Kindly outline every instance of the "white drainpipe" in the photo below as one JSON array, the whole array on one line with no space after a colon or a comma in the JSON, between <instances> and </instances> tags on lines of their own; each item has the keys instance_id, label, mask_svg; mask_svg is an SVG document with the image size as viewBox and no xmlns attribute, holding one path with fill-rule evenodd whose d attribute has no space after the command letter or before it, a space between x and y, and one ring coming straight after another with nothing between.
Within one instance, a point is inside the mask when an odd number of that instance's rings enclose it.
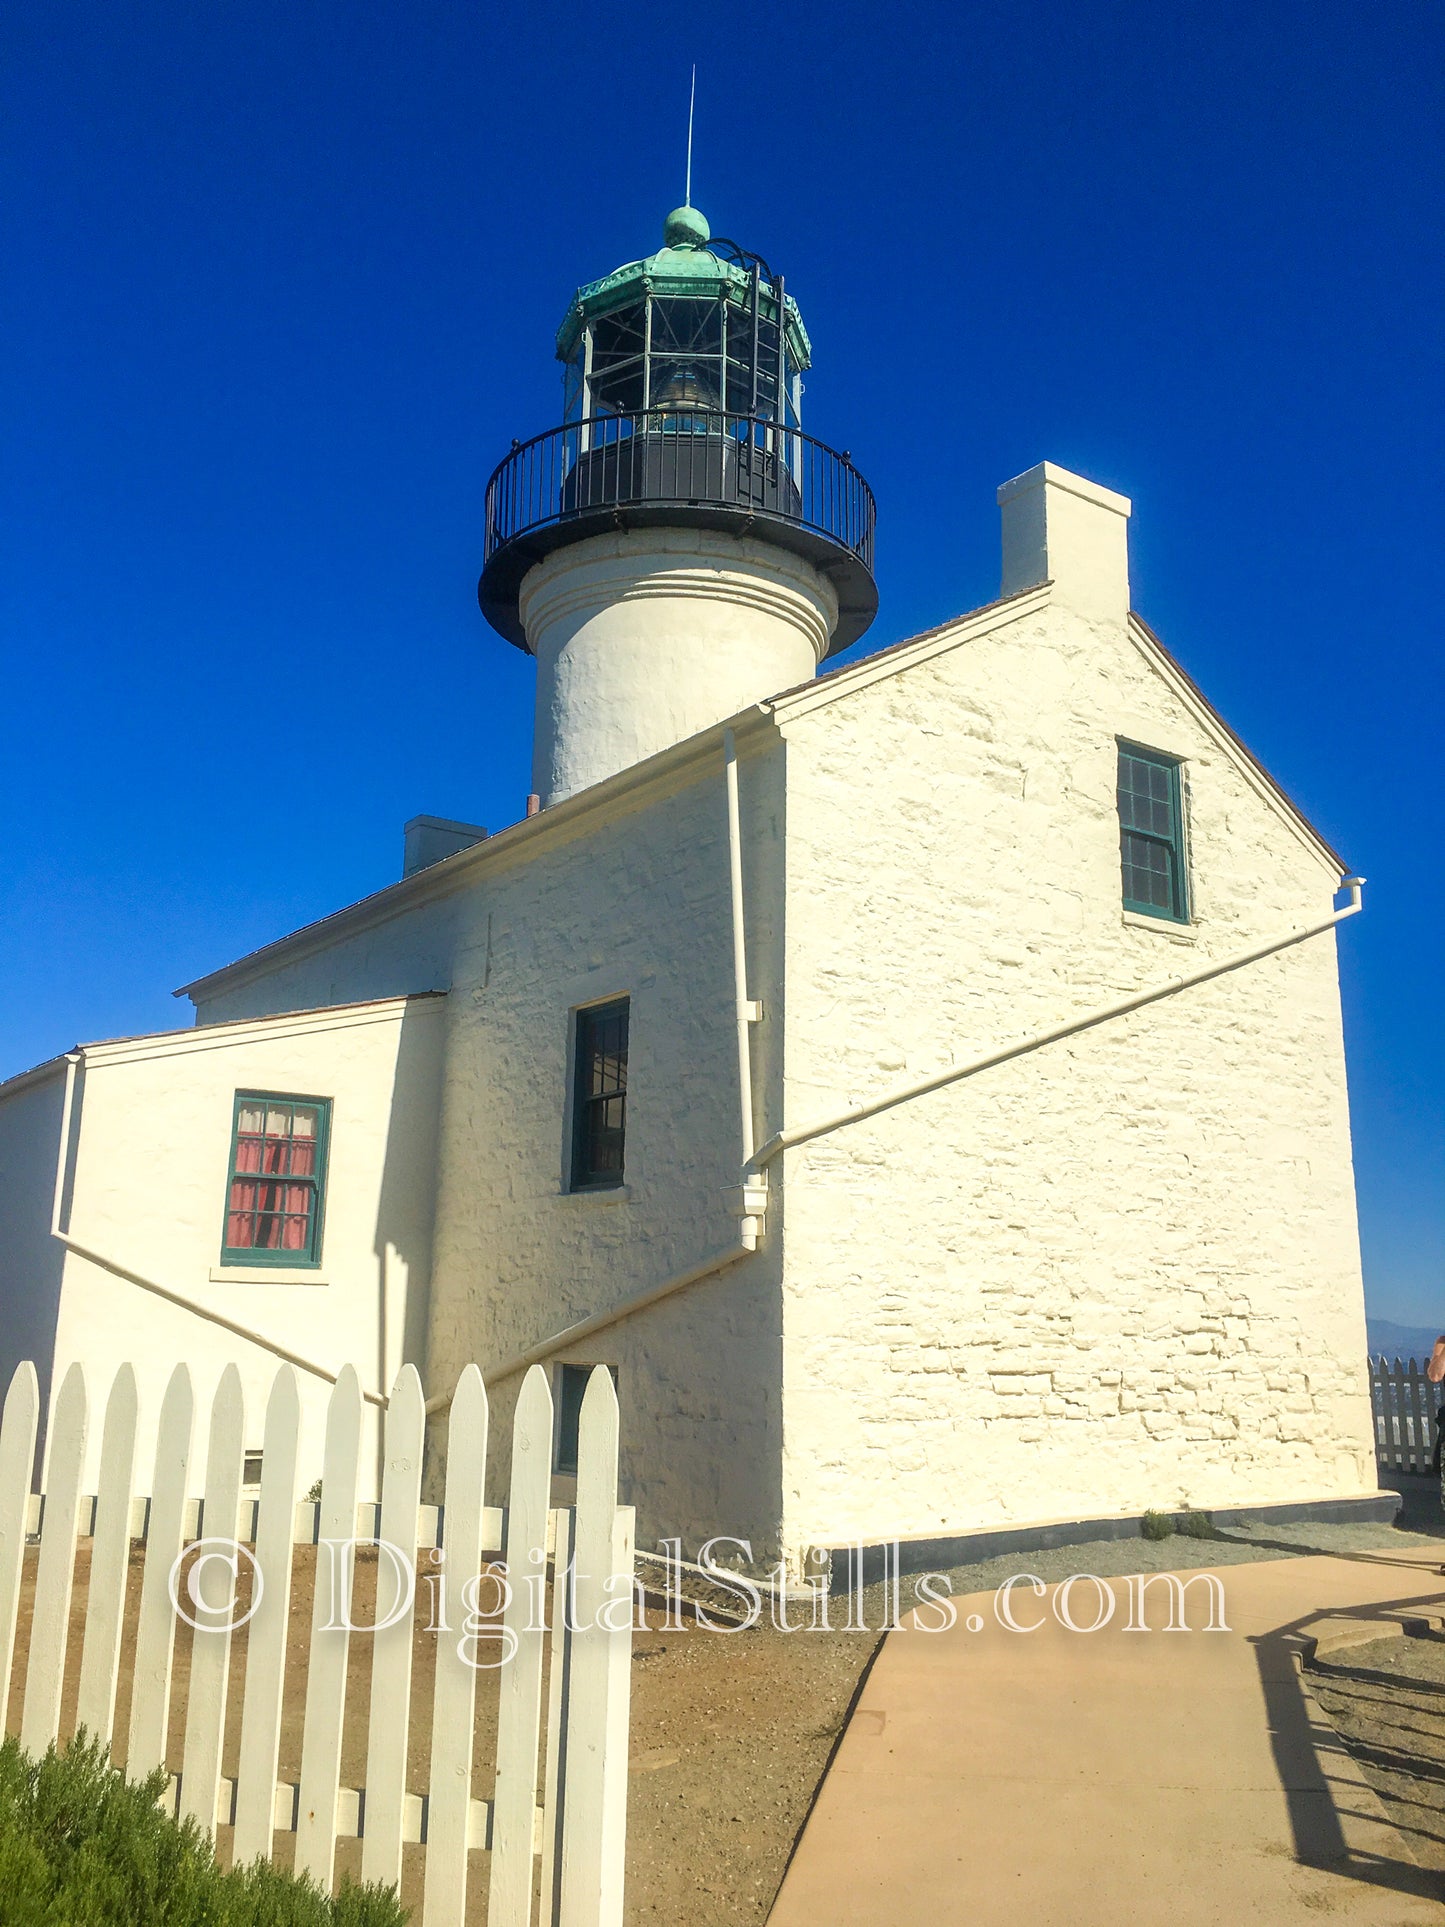
<instances>
[{"instance_id":1,"label":"white drainpipe","mask_svg":"<svg viewBox=\"0 0 1445 1927\"><path fill-rule=\"evenodd\" d=\"M762 1238L767 1200L766 1174L752 1172L755 1151L754 1096L751 1062L751 1026L762 1019L762 1005L747 995L746 942L737 757L733 730L724 731L724 747L729 855L735 1020L737 1043L740 1118L741 1180L733 1194L739 1217L739 1238L743 1250L755 1250Z\"/></svg>"},{"instance_id":2,"label":"white drainpipe","mask_svg":"<svg viewBox=\"0 0 1445 1927\"><path fill-rule=\"evenodd\" d=\"M766 1179L765 1166L786 1149L877 1114L895 1106L1265 958L1331 930L1362 909L1362 877L1348 877L1340 885L1350 891L1350 904L1323 921L1229 956L1206 967L1105 1006L982 1056L893 1090L814 1123L775 1134L752 1157L740 1194L744 1202L751 1198L759 1220L766 1203L766 1191L752 1188ZM755 1246L741 1243L605 1311L599 1312L537 1343L485 1373L489 1386L623 1321L671 1295L731 1268ZM728 742L730 856L734 857L734 956L739 1010L744 1006L738 935L741 925L740 870L735 765ZM428 1400L427 1415L436 1415L450 1407L451 1392ZM745 1100L744 1134L750 1137L753 1122ZM747 1044L740 1035L740 1064L746 1060Z\"/></svg>"},{"instance_id":3,"label":"white drainpipe","mask_svg":"<svg viewBox=\"0 0 1445 1927\"><path fill-rule=\"evenodd\" d=\"M993 1052L900 1087L808 1125L777 1133L759 1149L745 1155L739 1244L705 1260L610 1309L592 1315L513 1356L484 1374L491 1385L734 1265L757 1246L766 1204L766 1165L785 1150L1174 995L1327 932L1362 909L1363 877L1348 877L1340 885L1350 891L1349 905L1322 921L1095 1010ZM53 1235L78 1255L332 1383L336 1374L88 1249L59 1228L76 1067L81 1059L77 1052L67 1059L67 1078L52 1224ZM738 1016L742 1142L748 1147L753 1140L749 1024L761 1017L761 1007L746 999L744 930L735 750L730 731L726 733L729 847L732 888L735 1000ZM453 1400L450 1392L433 1396L425 1407L429 1417L447 1410ZM373 1404L385 1407L386 1398L368 1391L362 1395Z\"/></svg>"},{"instance_id":4,"label":"white drainpipe","mask_svg":"<svg viewBox=\"0 0 1445 1927\"><path fill-rule=\"evenodd\" d=\"M1229 956L1203 968L1096 1009L997 1050L898 1087L812 1123L775 1133L755 1154L754 1165L759 1171L787 1149L834 1131L1073 1035L1248 965L1328 931L1361 910L1363 877L1348 877L1339 886L1350 890L1350 903L1324 921Z\"/></svg>"}]
</instances>

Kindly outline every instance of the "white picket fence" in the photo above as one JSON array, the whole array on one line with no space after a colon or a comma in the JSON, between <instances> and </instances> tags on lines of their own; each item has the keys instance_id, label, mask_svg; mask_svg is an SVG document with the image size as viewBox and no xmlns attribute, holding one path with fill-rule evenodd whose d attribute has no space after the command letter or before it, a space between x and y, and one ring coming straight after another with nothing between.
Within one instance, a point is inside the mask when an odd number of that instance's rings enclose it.
<instances>
[{"instance_id":1,"label":"white picket fence","mask_svg":"<svg viewBox=\"0 0 1445 1927\"><path fill-rule=\"evenodd\" d=\"M80 1491L92 1405L82 1368L72 1365L51 1407L45 1497L30 1491L39 1411L37 1374L28 1362L15 1371L0 1423L0 1734L6 1730L26 1541L40 1533L35 1598L19 1730L22 1747L37 1757L59 1736L77 1539L92 1538L75 1722L112 1744L131 1541L145 1541L125 1771L138 1779L165 1762L177 1613L171 1573L187 1542L204 1537L251 1547L264 1584L248 1625L237 1774L222 1774L231 1633L195 1633L179 1773L170 1777L174 1810L208 1830L232 1824L234 1864L272 1855L274 1832L295 1834L295 1864L331 1890L338 1837L360 1837L362 1878L399 1884L404 1842L425 1844L422 1927L462 1927L473 1849L491 1848L487 1927L621 1927L633 1586L633 1512L617 1505L618 1407L609 1371L592 1373L580 1415L575 1507L550 1507L553 1404L545 1372L528 1370L515 1412L508 1506L484 1504L489 1405L479 1368L467 1366L450 1409L444 1505L420 1504L425 1408L417 1371L403 1367L386 1409L381 1503L358 1505L362 1397L355 1369L342 1371L328 1405L320 1503L298 1502L299 1390L291 1366L277 1372L266 1410L259 1501L242 1495L244 1402L238 1370L227 1367L212 1403L203 1499L186 1500L196 1405L189 1367L177 1365L162 1403L150 1494L134 1495L138 1395L132 1366L120 1367L105 1403L98 1494ZM451 1636L438 1635L428 1792L408 1792L406 1770L416 1602L373 1638L364 1787L341 1786L342 1730L351 1632L334 1625L320 1546L354 1538L388 1540L414 1568L419 1548L439 1553ZM488 1799L472 1797L477 1652L463 1652L461 1591L491 1560L500 1554L514 1583L501 1621L514 1654L500 1670L495 1784ZM317 1568L298 1785L278 1781L294 1544L316 1541ZM234 1582L220 1557L194 1567L201 1604L223 1620ZM536 1610L550 1556L556 1578L550 1615ZM551 1659L544 1747L543 1659ZM540 1915L533 1906L540 1855Z\"/></svg>"},{"instance_id":2,"label":"white picket fence","mask_svg":"<svg viewBox=\"0 0 1445 1927\"><path fill-rule=\"evenodd\" d=\"M1382 1355L1370 1358L1370 1382L1378 1461L1384 1469L1421 1474L1430 1473L1436 1437L1437 1388L1426 1379L1424 1361L1394 1359L1393 1363Z\"/></svg>"}]
</instances>

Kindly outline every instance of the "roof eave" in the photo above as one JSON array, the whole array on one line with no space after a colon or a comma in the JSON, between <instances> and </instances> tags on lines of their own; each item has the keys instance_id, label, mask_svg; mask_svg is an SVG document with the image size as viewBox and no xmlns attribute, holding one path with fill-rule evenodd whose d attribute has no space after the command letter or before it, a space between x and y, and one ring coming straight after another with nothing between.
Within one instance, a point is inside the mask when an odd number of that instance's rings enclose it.
<instances>
[{"instance_id":1,"label":"roof eave","mask_svg":"<svg viewBox=\"0 0 1445 1927\"><path fill-rule=\"evenodd\" d=\"M690 765L720 753L724 731L730 727L740 739L773 727L767 704L761 702L488 837L274 941L172 991L175 997L202 998L321 948L345 935L388 921L430 898L451 895L485 871L525 855L530 842L542 844L571 835L590 815L611 815L620 804L636 808L656 786L671 782Z\"/></svg>"}]
</instances>

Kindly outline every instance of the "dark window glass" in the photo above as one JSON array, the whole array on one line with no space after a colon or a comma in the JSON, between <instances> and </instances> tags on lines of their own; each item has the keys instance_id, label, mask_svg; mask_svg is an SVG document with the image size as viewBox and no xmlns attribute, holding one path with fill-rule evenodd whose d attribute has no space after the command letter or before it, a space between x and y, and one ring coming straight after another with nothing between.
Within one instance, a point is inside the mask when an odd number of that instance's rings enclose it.
<instances>
[{"instance_id":1,"label":"dark window glass","mask_svg":"<svg viewBox=\"0 0 1445 1927\"><path fill-rule=\"evenodd\" d=\"M1119 746L1117 799L1120 825L1123 898L1127 909L1182 922L1188 917L1183 845L1180 767L1175 760L1128 745Z\"/></svg>"},{"instance_id":2,"label":"dark window glass","mask_svg":"<svg viewBox=\"0 0 1445 1927\"><path fill-rule=\"evenodd\" d=\"M623 1181L627 1078L629 1005L626 999L577 1012L572 1189L618 1185Z\"/></svg>"},{"instance_id":3,"label":"dark window glass","mask_svg":"<svg viewBox=\"0 0 1445 1927\"><path fill-rule=\"evenodd\" d=\"M652 349L655 354L679 353L685 356L715 357L722 352L722 321L721 306L715 294L704 298L659 298L654 300L652 314Z\"/></svg>"},{"instance_id":4,"label":"dark window glass","mask_svg":"<svg viewBox=\"0 0 1445 1927\"><path fill-rule=\"evenodd\" d=\"M560 1378L556 1388L557 1404L557 1449L554 1469L560 1473L573 1474L577 1473L580 1417L582 1404L594 1366L563 1364L560 1369ZM609 1366L615 1386L618 1378L618 1367Z\"/></svg>"},{"instance_id":5,"label":"dark window glass","mask_svg":"<svg viewBox=\"0 0 1445 1927\"><path fill-rule=\"evenodd\" d=\"M594 413L610 410L627 413L640 409L643 404L643 355L645 343L645 306L640 304L597 319L593 326L592 391Z\"/></svg>"},{"instance_id":6,"label":"dark window glass","mask_svg":"<svg viewBox=\"0 0 1445 1927\"><path fill-rule=\"evenodd\" d=\"M668 411L699 410L716 412L722 408L722 310L716 296L704 298L657 298L652 307L649 407Z\"/></svg>"},{"instance_id":7,"label":"dark window glass","mask_svg":"<svg viewBox=\"0 0 1445 1927\"><path fill-rule=\"evenodd\" d=\"M319 1260L321 1216L330 1111L329 1101L238 1092L235 1105L222 1259L240 1263L315 1265Z\"/></svg>"}]
</instances>

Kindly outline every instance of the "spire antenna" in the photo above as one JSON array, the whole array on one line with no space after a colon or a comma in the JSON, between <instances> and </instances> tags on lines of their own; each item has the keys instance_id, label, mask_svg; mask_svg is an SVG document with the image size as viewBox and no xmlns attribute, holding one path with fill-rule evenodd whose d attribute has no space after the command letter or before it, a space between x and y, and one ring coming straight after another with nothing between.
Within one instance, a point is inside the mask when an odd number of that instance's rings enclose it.
<instances>
[{"instance_id":1,"label":"spire antenna","mask_svg":"<svg viewBox=\"0 0 1445 1927\"><path fill-rule=\"evenodd\" d=\"M691 188L693 129L696 83L696 63L692 65L688 124L686 170L684 205L691 206Z\"/></svg>"}]
</instances>

